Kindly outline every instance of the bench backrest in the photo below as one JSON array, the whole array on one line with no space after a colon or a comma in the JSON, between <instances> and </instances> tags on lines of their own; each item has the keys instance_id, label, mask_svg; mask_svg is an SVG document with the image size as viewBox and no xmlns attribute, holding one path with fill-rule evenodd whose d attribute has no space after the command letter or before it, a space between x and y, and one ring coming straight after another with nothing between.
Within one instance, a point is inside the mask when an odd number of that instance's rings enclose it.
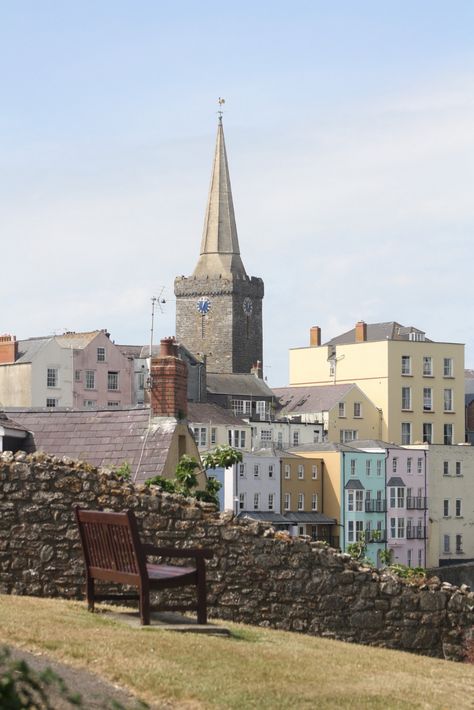
<instances>
[{"instance_id":1,"label":"bench backrest","mask_svg":"<svg viewBox=\"0 0 474 710\"><path fill-rule=\"evenodd\" d=\"M85 562L90 576L99 579L134 584L138 584L146 575L146 560L142 551L135 517L132 511L125 511L121 513L82 510L77 506L75 510Z\"/></svg>"}]
</instances>

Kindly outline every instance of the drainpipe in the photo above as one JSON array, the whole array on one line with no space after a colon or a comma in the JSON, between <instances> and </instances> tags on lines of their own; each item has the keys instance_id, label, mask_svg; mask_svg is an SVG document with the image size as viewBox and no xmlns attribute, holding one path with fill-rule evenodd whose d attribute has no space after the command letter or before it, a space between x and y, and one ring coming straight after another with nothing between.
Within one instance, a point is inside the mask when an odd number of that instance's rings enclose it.
<instances>
[{"instance_id":1,"label":"drainpipe","mask_svg":"<svg viewBox=\"0 0 474 710\"><path fill-rule=\"evenodd\" d=\"M424 546L424 564L426 569L427 559L427 529L428 525L427 516L427 512L428 508L425 508L424 513L424 525L425 529ZM424 486L425 500L428 501L427 490L427 457L428 451L426 448L424 451Z\"/></svg>"}]
</instances>

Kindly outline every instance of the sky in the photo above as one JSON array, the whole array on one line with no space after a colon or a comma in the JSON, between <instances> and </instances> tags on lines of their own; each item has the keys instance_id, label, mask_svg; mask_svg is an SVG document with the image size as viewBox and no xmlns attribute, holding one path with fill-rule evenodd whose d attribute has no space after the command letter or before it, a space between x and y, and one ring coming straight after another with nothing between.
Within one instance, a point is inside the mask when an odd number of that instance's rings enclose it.
<instances>
[{"instance_id":1,"label":"sky","mask_svg":"<svg viewBox=\"0 0 474 710\"><path fill-rule=\"evenodd\" d=\"M323 342L352 327L360 319L370 323L393 320L422 329L432 340L466 343L466 367L474 368L474 328L470 314L474 215L474 3L470 0L376 0L246 1L83 0L79 3L57 0L0 0L0 184L1 304L0 331L22 338L106 327L117 344L146 344L150 337L152 297L161 295L166 301L155 316L155 341L175 333L174 277L191 274L198 259L215 141L219 97L225 97L224 126L241 254L248 274L264 278L264 375L271 387L288 384L288 348L308 345L310 326L321 326Z\"/></svg>"}]
</instances>

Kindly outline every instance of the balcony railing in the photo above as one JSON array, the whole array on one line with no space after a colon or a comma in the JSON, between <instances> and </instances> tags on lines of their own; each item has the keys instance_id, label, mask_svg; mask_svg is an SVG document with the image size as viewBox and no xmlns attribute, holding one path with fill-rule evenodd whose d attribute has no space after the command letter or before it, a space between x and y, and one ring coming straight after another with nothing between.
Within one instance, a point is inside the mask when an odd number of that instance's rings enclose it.
<instances>
[{"instance_id":1,"label":"balcony railing","mask_svg":"<svg viewBox=\"0 0 474 710\"><path fill-rule=\"evenodd\" d=\"M339 547L339 536L324 535L312 534L312 541L320 541L328 543L332 547L338 549Z\"/></svg>"},{"instance_id":2,"label":"balcony railing","mask_svg":"<svg viewBox=\"0 0 474 710\"><path fill-rule=\"evenodd\" d=\"M406 533L406 539L426 539L426 526L407 526Z\"/></svg>"},{"instance_id":3,"label":"balcony railing","mask_svg":"<svg viewBox=\"0 0 474 710\"><path fill-rule=\"evenodd\" d=\"M387 509L386 504L386 500L372 499L374 500L365 500L365 512L370 513L381 513L386 512Z\"/></svg>"},{"instance_id":4,"label":"balcony railing","mask_svg":"<svg viewBox=\"0 0 474 710\"><path fill-rule=\"evenodd\" d=\"M365 530L364 533L366 543L383 543L387 541L387 535L386 530L380 530Z\"/></svg>"},{"instance_id":5,"label":"balcony railing","mask_svg":"<svg viewBox=\"0 0 474 710\"><path fill-rule=\"evenodd\" d=\"M406 500L406 508L409 509L424 510L428 508L428 499L422 496L414 497L409 496Z\"/></svg>"}]
</instances>

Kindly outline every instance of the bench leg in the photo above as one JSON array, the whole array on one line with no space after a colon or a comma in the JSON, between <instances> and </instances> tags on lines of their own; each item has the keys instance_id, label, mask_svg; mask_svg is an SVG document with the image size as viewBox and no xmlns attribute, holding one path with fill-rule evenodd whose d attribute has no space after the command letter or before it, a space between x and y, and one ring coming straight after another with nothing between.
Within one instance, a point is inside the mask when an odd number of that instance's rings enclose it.
<instances>
[{"instance_id":1,"label":"bench leg","mask_svg":"<svg viewBox=\"0 0 474 710\"><path fill-rule=\"evenodd\" d=\"M94 579L88 576L87 575L86 582L86 595L88 606L88 610L93 613L94 609Z\"/></svg>"},{"instance_id":2,"label":"bench leg","mask_svg":"<svg viewBox=\"0 0 474 710\"><path fill-rule=\"evenodd\" d=\"M207 610L206 589L205 566L204 560L197 560L197 615L198 624L207 624Z\"/></svg>"},{"instance_id":3,"label":"bench leg","mask_svg":"<svg viewBox=\"0 0 474 710\"><path fill-rule=\"evenodd\" d=\"M141 625L150 625L150 609L149 590L148 588L140 587L139 592L139 604Z\"/></svg>"}]
</instances>

